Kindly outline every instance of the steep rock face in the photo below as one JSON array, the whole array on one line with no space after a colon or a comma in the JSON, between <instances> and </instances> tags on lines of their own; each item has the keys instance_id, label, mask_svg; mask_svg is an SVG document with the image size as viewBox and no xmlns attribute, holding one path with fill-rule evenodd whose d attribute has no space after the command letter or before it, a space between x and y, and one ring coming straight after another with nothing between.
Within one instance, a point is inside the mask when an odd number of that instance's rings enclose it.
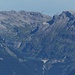
<instances>
[{"instance_id":1,"label":"steep rock face","mask_svg":"<svg viewBox=\"0 0 75 75\"><path fill-rule=\"evenodd\" d=\"M3 11L1 12L0 13L0 75L74 75L75 71L75 13L73 13L68 11L64 11L59 15L55 15L52 17L45 15L42 14L37 12L32 12L18 11L20 12L12 11Z\"/></svg>"}]
</instances>

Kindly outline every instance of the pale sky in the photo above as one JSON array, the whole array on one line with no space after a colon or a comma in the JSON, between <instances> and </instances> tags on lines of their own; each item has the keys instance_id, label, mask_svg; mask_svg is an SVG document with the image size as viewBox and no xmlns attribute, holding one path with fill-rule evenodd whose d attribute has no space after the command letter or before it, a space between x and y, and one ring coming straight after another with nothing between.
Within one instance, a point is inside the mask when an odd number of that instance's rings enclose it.
<instances>
[{"instance_id":1,"label":"pale sky","mask_svg":"<svg viewBox=\"0 0 75 75\"><path fill-rule=\"evenodd\" d=\"M22 10L29 11L40 12L44 14L51 15L53 15L59 13L63 11L70 10L71 11L75 11L75 0L0 0L0 11L7 11L14 10L18 11Z\"/></svg>"}]
</instances>

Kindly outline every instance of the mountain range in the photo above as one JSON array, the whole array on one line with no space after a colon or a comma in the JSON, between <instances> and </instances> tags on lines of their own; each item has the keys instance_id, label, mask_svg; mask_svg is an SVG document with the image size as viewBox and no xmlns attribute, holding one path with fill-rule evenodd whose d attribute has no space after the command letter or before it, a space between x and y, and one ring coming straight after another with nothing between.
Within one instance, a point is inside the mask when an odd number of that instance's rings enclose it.
<instances>
[{"instance_id":1,"label":"mountain range","mask_svg":"<svg viewBox=\"0 0 75 75\"><path fill-rule=\"evenodd\" d=\"M23 10L17 12L12 10L10 11L0 11L0 75L75 75L75 12L69 11L64 11L60 14L59 15L57 14L52 17L51 16L42 14L38 12L27 12Z\"/></svg>"}]
</instances>

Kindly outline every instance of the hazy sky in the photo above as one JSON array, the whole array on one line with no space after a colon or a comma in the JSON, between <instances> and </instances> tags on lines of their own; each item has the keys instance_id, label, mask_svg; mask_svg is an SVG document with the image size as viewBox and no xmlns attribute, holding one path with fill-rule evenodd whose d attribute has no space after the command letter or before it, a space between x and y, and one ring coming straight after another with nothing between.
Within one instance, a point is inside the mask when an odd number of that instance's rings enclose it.
<instances>
[{"instance_id":1,"label":"hazy sky","mask_svg":"<svg viewBox=\"0 0 75 75\"><path fill-rule=\"evenodd\" d=\"M0 11L2 11L6 10L4 11L9 10L14 10L19 11L20 10L31 11L42 12L43 14L47 14L51 15L59 13L62 11L68 10L72 10L75 11L75 0L0 0Z\"/></svg>"}]
</instances>

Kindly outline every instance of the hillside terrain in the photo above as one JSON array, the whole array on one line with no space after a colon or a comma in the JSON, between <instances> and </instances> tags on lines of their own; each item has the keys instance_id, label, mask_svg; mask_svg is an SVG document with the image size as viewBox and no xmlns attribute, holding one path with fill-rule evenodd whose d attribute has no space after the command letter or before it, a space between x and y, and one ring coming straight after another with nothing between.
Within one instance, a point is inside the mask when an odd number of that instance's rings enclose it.
<instances>
[{"instance_id":1,"label":"hillside terrain","mask_svg":"<svg viewBox=\"0 0 75 75\"><path fill-rule=\"evenodd\" d=\"M52 17L51 17L47 15L42 14L38 12L27 12L22 10L22 11L17 12L12 10L13 11L1 11L0 14L0 75L75 75L75 13L73 12L68 11L64 11L60 14L59 15L55 15Z\"/></svg>"}]
</instances>

